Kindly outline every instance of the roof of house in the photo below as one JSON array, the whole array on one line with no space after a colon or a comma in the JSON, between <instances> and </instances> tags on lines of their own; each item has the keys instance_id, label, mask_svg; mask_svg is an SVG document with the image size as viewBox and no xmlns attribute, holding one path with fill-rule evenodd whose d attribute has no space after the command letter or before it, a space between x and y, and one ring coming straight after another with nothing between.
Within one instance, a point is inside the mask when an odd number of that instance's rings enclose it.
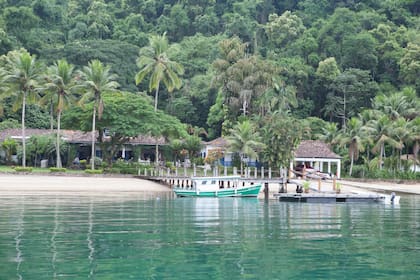
<instances>
[{"instance_id":1,"label":"roof of house","mask_svg":"<svg viewBox=\"0 0 420 280\"><path fill-rule=\"evenodd\" d=\"M78 143L82 144L87 143L91 143L91 132L85 132L78 130L61 130L61 135L64 141L71 143ZM162 145L166 144L165 138L161 137L157 139L151 136L145 135L138 135L138 136L129 140L127 144L138 145L156 145L154 144ZM0 132L0 142L2 142L8 138L21 139L22 135L20 127L19 129L6 129ZM49 135L57 132L55 130L52 131L48 129L36 129L26 128L25 133L26 137L30 137L36 135ZM96 132L96 137L98 136L98 132Z\"/></svg>"},{"instance_id":2,"label":"roof of house","mask_svg":"<svg viewBox=\"0 0 420 280\"><path fill-rule=\"evenodd\" d=\"M219 147L225 147L229 144L228 143L224 138L220 137L218 138L217 138L211 141L207 142L204 143L207 145L209 145Z\"/></svg>"},{"instance_id":3,"label":"roof of house","mask_svg":"<svg viewBox=\"0 0 420 280\"><path fill-rule=\"evenodd\" d=\"M295 152L295 158L323 158L340 159L341 157L332 151L329 146L325 143L321 141L317 140L303 140L297 148Z\"/></svg>"}]
</instances>

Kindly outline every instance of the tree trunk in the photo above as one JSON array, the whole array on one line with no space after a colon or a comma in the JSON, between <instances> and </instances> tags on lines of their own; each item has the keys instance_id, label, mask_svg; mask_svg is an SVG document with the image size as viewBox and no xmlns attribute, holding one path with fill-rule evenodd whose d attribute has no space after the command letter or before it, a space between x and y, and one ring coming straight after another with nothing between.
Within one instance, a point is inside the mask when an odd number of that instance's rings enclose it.
<instances>
[{"instance_id":1,"label":"tree trunk","mask_svg":"<svg viewBox=\"0 0 420 280\"><path fill-rule=\"evenodd\" d=\"M352 175L352 171L354 159L354 154L352 151L351 156L351 162L350 166L349 175L350 177Z\"/></svg>"},{"instance_id":2,"label":"tree trunk","mask_svg":"<svg viewBox=\"0 0 420 280\"><path fill-rule=\"evenodd\" d=\"M158 167L159 165L159 150L158 145L156 142L155 149L155 166ZM156 141L158 141L157 139Z\"/></svg>"},{"instance_id":3,"label":"tree trunk","mask_svg":"<svg viewBox=\"0 0 420 280\"><path fill-rule=\"evenodd\" d=\"M379 164L379 169L382 170L382 159L384 151L384 143L381 144L379 159L378 166Z\"/></svg>"},{"instance_id":4,"label":"tree trunk","mask_svg":"<svg viewBox=\"0 0 420 280\"><path fill-rule=\"evenodd\" d=\"M155 102L154 106L155 105L154 107L156 113L157 110L158 101L159 87L159 82L158 82L155 93Z\"/></svg>"},{"instance_id":5,"label":"tree trunk","mask_svg":"<svg viewBox=\"0 0 420 280\"><path fill-rule=\"evenodd\" d=\"M54 127L53 122L53 103L51 99L50 102L50 129L52 134L53 130L53 125Z\"/></svg>"},{"instance_id":6,"label":"tree trunk","mask_svg":"<svg viewBox=\"0 0 420 280\"><path fill-rule=\"evenodd\" d=\"M22 166L25 167L26 167L26 144L25 125L25 116L26 98L26 92L23 92L22 111L22 115L21 113L22 118L21 122L22 136Z\"/></svg>"},{"instance_id":7,"label":"tree trunk","mask_svg":"<svg viewBox=\"0 0 420 280\"><path fill-rule=\"evenodd\" d=\"M243 174L243 157L241 154L240 158L241 162L240 169L240 173L242 177Z\"/></svg>"},{"instance_id":8,"label":"tree trunk","mask_svg":"<svg viewBox=\"0 0 420 280\"><path fill-rule=\"evenodd\" d=\"M60 135L61 117L61 111L60 109L57 113L57 131L56 154L56 167L58 168L62 168L61 156L60 151Z\"/></svg>"},{"instance_id":9,"label":"tree trunk","mask_svg":"<svg viewBox=\"0 0 420 280\"><path fill-rule=\"evenodd\" d=\"M95 102L93 110L92 125L92 133L91 138L92 144L91 142L92 147L91 154L91 169L94 170L95 166L94 159L95 161L95 134L96 128L95 130L96 122L96 102Z\"/></svg>"},{"instance_id":10,"label":"tree trunk","mask_svg":"<svg viewBox=\"0 0 420 280\"><path fill-rule=\"evenodd\" d=\"M344 100L343 105L343 121L342 119L343 124L342 122L344 133L346 130L346 94L344 91L343 102Z\"/></svg>"},{"instance_id":11,"label":"tree trunk","mask_svg":"<svg viewBox=\"0 0 420 280\"><path fill-rule=\"evenodd\" d=\"M156 138L155 153L155 166L157 167L159 164L159 153L158 142L158 138ZM156 88L155 97L155 104L154 109L156 113L157 111L158 98L159 90L159 81Z\"/></svg>"},{"instance_id":12,"label":"tree trunk","mask_svg":"<svg viewBox=\"0 0 420 280\"><path fill-rule=\"evenodd\" d=\"M416 141L413 148L414 164L414 172L416 172L417 166L418 153L419 149L419 143L420 142Z\"/></svg>"}]
</instances>

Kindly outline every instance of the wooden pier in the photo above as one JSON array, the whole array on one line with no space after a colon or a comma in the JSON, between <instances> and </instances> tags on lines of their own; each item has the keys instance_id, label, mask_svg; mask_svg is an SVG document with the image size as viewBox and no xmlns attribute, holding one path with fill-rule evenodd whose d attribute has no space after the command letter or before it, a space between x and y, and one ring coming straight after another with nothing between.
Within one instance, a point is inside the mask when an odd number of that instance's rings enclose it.
<instances>
[{"instance_id":1,"label":"wooden pier","mask_svg":"<svg viewBox=\"0 0 420 280\"><path fill-rule=\"evenodd\" d=\"M321 203L333 203L342 202L347 203L370 202L382 202L385 200L385 196L380 194L354 194L350 193L346 194L322 193L300 193L302 194L294 193L280 193L278 194L274 194L274 196L279 198L279 201L290 202L298 202Z\"/></svg>"},{"instance_id":2,"label":"wooden pier","mask_svg":"<svg viewBox=\"0 0 420 280\"><path fill-rule=\"evenodd\" d=\"M330 203L345 202L379 202L391 199L382 194L372 193L345 192L341 191L341 185L334 176L329 178L296 172L294 171L296 178L292 179L288 177L292 172L289 170L278 170L275 172L271 168L258 170L255 168L246 168L241 177L241 184L245 185L260 184L263 186L260 197L267 199L278 199L279 201L300 202ZM153 181L166 185L171 188L177 187L186 188L191 188L193 184L192 178L197 177L210 177L227 176L226 168L221 172L217 169L213 170L210 174L199 174L194 166L193 170L185 168L172 170L167 168L150 169L138 174L137 178ZM235 167L230 175L239 176L238 171ZM309 185L309 187L304 190L304 185ZM226 187L229 187L229 182L226 182Z\"/></svg>"}]
</instances>

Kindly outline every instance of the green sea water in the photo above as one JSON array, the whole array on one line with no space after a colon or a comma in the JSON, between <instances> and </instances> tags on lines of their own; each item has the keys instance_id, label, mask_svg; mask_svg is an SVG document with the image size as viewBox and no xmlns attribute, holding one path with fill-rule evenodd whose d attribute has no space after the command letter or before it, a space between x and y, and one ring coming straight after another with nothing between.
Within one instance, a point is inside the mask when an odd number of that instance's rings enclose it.
<instances>
[{"instance_id":1,"label":"green sea water","mask_svg":"<svg viewBox=\"0 0 420 280\"><path fill-rule=\"evenodd\" d=\"M0 279L180 279L184 280L195 279L420 279L420 198L413 196L402 196L400 207L377 204L301 204L243 198L175 198L170 194L139 194L116 194L111 196L5 195L0 196Z\"/></svg>"}]
</instances>

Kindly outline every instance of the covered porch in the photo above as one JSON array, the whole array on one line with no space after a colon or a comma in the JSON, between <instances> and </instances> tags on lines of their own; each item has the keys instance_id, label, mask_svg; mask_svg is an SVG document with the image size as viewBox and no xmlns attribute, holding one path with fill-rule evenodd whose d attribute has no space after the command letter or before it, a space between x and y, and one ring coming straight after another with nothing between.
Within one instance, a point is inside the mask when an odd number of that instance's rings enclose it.
<instances>
[{"instance_id":1,"label":"covered porch","mask_svg":"<svg viewBox=\"0 0 420 280\"><path fill-rule=\"evenodd\" d=\"M318 172L323 173L327 173L332 176L334 175L337 178L341 178L341 157L333 152L327 144L321 141L317 140L303 140L295 151L295 155L294 159L290 163L290 170L295 170L297 166L302 165L306 167L311 167Z\"/></svg>"}]
</instances>

